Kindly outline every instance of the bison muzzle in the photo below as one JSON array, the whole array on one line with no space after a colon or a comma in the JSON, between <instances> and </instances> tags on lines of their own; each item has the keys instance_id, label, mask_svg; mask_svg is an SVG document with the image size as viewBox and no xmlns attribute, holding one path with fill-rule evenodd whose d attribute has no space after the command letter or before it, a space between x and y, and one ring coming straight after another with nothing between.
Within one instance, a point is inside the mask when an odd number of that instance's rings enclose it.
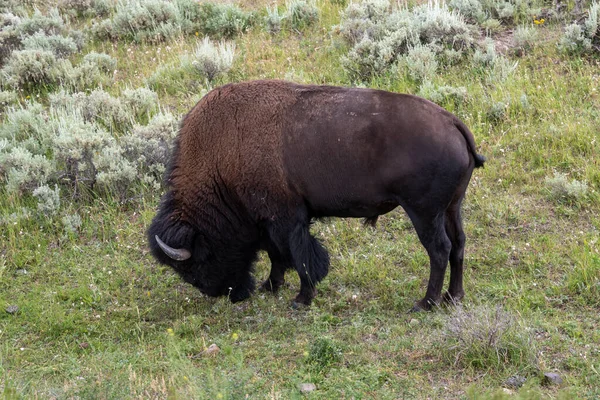
<instances>
[{"instance_id":1,"label":"bison muzzle","mask_svg":"<svg viewBox=\"0 0 600 400\"><path fill-rule=\"evenodd\" d=\"M218 87L202 98L183 120L166 176L168 190L148 231L148 238L152 252L159 262L169 265L185 280L209 296L227 295L234 302L246 299L254 291L253 265L259 250L266 250L271 262L271 272L261 288L275 292L283 284L286 269L296 269L302 285L294 303L309 305L316 294L314 286L328 274L329 256L324 247L310 233L311 220L322 217L362 217L373 225L379 216L400 206L405 210L430 258L430 277L425 297L415 304L414 310L427 310L441 301L460 300L463 296L463 258L465 241L460 208L474 168L482 166L486 158L477 153L472 133L457 117L431 102L415 96L366 89L301 85L280 81L255 81ZM451 271L448 291L442 296L443 277L449 260Z\"/></svg>"}]
</instances>

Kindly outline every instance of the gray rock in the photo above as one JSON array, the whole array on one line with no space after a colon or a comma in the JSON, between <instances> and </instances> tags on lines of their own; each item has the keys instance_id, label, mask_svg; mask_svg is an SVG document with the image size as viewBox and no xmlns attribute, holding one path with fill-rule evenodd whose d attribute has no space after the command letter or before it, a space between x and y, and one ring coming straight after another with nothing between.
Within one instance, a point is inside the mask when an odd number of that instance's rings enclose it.
<instances>
[{"instance_id":1,"label":"gray rock","mask_svg":"<svg viewBox=\"0 0 600 400\"><path fill-rule=\"evenodd\" d=\"M5 311L9 314L15 314L19 311L19 307L16 305L11 305L7 307L6 307Z\"/></svg>"},{"instance_id":2,"label":"gray rock","mask_svg":"<svg viewBox=\"0 0 600 400\"><path fill-rule=\"evenodd\" d=\"M563 379L562 378L558 373L548 372L549 373L544 373L544 380L543 378L544 383L548 385L549 384L559 385L563 383Z\"/></svg>"},{"instance_id":3,"label":"gray rock","mask_svg":"<svg viewBox=\"0 0 600 400\"><path fill-rule=\"evenodd\" d=\"M300 383L299 390L303 393L309 393L315 390L316 390L316 385L313 383L302 383L301 385Z\"/></svg>"},{"instance_id":4,"label":"gray rock","mask_svg":"<svg viewBox=\"0 0 600 400\"><path fill-rule=\"evenodd\" d=\"M524 377L519 375L515 375L510 377L504 382L504 386L508 388L517 389L521 387L525 383L527 379Z\"/></svg>"},{"instance_id":5,"label":"gray rock","mask_svg":"<svg viewBox=\"0 0 600 400\"><path fill-rule=\"evenodd\" d=\"M420 321L417 319L414 318L410 320L409 323L411 326L415 326L420 324Z\"/></svg>"}]
</instances>

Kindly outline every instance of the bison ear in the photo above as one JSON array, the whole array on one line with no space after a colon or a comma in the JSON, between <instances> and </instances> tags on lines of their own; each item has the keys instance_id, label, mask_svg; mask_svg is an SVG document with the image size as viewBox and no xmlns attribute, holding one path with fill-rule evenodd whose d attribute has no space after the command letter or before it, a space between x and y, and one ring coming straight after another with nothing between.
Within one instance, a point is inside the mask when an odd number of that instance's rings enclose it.
<instances>
[{"instance_id":1,"label":"bison ear","mask_svg":"<svg viewBox=\"0 0 600 400\"><path fill-rule=\"evenodd\" d=\"M171 247L166 244L155 234L155 238L159 246L168 257L177 261L185 261L191 257L190 251L184 248L176 249Z\"/></svg>"}]
</instances>

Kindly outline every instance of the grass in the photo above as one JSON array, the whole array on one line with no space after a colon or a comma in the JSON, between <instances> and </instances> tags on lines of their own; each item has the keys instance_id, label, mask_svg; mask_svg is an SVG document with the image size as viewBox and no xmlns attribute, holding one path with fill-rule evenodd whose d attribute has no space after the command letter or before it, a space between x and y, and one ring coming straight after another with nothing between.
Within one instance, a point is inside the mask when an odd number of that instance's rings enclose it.
<instances>
[{"instance_id":1,"label":"grass","mask_svg":"<svg viewBox=\"0 0 600 400\"><path fill-rule=\"evenodd\" d=\"M0 190L0 392L7 398L270 398L459 398L480 399L513 397L527 399L600 397L600 323L599 187L598 92L598 59L572 58L556 51L558 26L539 26L541 37L553 37L520 58L516 71L502 84L495 85L478 69L465 64L443 68L434 79L434 84L467 87L467 101L443 105L461 117L474 132L481 153L489 157L485 168L475 171L463 208L467 238L464 312L501 309L510 329L506 335L516 347L516 358L502 357L503 342L490 350L475 340L466 346L443 335L457 312L449 307L418 315L405 313L423 295L428 275L428 259L402 209L383 216L375 229L363 228L360 221L336 219L315 223L313 231L329 249L333 265L310 309L296 311L289 306L300 285L296 275L288 274L288 282L276 296L260 293L240 304L205 297L150 257L144 233L156 210L161 193L146 191L130 204L103 197L81 204L64 195L62 215L49 218L31 212L30 218L17 218L24 207L36 210L35 199ZM287 78L302 82L352 85L339 62L346 49L330 36L330 27L338 22L341 6L322 0L320 22L304 31L285 31L273 36L256 27L235 40L238 52L232 70L214 84L261 78ZM194 35L163 44L90 43L84 51L104 51L118 60L116 83L108 90L116 96L126 88L139 88L160 65L179 62L181 54L192 51L200 39ZM159 91L161 106L179 114L186 113L206 88L202 82L191 85L185 76L173 78L178 90ZM576 202L556 201L544 181L558 173L588 185L587 194ZM397 71L390 71L363 83L367 86L417 94L418 85ZM83 221L77 233L66 231L60 217L77 212ZM523 388L504 390L505 381L516 374L527 378ZM562 385L545 385L542 378L543 372L558 372L565 381ZM255 267L259 280L268 275L268 258L263 254ZM491 119L489 111L498 101L507 105L504 114ZM311 382L318 389L302 395L299 386ZM221 350L211 356L204 352L214 342ZM525 93L529 106L524 108L520 100ZM535 360L522 356L534 352Z\"/></svg>"}]
</instances>

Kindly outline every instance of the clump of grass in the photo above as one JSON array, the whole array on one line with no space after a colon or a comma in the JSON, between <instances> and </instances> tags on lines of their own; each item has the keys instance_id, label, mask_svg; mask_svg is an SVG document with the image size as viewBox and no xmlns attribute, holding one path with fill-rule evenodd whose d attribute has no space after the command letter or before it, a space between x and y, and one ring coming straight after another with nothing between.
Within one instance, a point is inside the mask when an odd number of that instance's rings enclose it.
<instances>
[{"instance_id":1,"label":"clump of grass","mask_svg":"<svg viewBox=\"0 0 600 400\"><path fill-rule=\"evenodd\" d=\"M306 361L311 368L317 372L321 372L340 362L343 354L341 347L336 343L330 339L326 338L319 338L314 341L310 348Z\"/></svg>"},{"instance_id":2,"label":"clump of grass","mask_svg":"<svg viewBox=\"0 0 600 400\"><path fill-rule=\"evenodd\" d=\"M517 369L525 371L535 371L537 367L537 356L533 340L528 328L519 323L516 317L505 311L501 306L491 307L482 305L467 309L462 306L456 306L448 316L441 331L443 340L441 349L443 357L456 366L485 370L490 369L497 370L507 368Z\"/></svg>"},{"instance_id":3,"label":"clump of grass","mask_svg":"<svg viewBox=\"0 0 600 400\"><path fill-rule=\"evenodd\" d=\"M545 182L548 191L548 195L550 199L558 203L575 204L580 204L585 201L588 195L588 187L587 183L583 181L579 181L575 179L569 180L566 174L558 172L555 172L552 177L546 177Z\"/></svg>"}]
</instances>

